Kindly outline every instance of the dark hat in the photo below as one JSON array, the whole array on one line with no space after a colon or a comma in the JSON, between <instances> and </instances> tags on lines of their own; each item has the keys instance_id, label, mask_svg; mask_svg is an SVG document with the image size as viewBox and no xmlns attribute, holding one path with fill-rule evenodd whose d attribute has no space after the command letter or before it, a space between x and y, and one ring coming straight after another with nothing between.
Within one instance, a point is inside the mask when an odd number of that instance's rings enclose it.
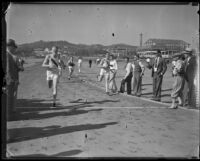
<instances>
[{"instance_id":1,"label":"dark hat","mask_svg":"<svg viewBox=\"0 0 200 161\"><path fill-rule=\"evenodd\" d=\"M157 53L160 53L161 55L161 52L158 48Z\"/></svg>"},{"instance_id":2,"label":"dark hat","mask_svg":"<svg viewBox=\"0 0 200 161\"><path fill-rule=\"evenodd\" d=\"M140 58L139 54L135 54L134 57L139 58Z\"/></svg>"},{"instance_id":3,"label":"dark hat","mask_svg":"<svg viewBox=\"0 0 200 161\"><path fill-rule=\"evenodd\" d=\"M17 48L17 46L14 40L13 39L9 39L7 42L7 46L12 46L16 48Z\"/></svg>"}]
</instances>

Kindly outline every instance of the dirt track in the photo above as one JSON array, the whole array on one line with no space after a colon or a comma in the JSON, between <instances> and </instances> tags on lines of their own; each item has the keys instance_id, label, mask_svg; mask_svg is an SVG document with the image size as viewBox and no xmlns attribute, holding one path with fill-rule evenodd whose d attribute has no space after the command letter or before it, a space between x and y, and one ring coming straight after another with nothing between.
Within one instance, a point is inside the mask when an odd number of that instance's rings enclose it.
<instances>
[{"instance_id":1,"label":"dirt track","mask_svg":"<svg viewBox=\"0 0 200 161\"><path fill-rule=\"evenodd\" d=\"M114 157L191 157L197 155L197 147L199 144L199 111L186 110L182 109L173 110L166 108L167 106L145 101L139 98L132 98L120 95L107 96L103 90L84 82L79 78L84 78L77 75L71 80L67 80L67 73L65 72L60 80L58 98L59 106L55 109L50 109L52 102L50 89L48 89L45 80L45 70L41 68L41 62L36 65L27 67L24 72L20 74L20 83L17 106L18 111L7 124L8 131L11 137L8 141L7 148L10 156L40 157L99 157L103 156Z\"/></svg>"}]
</instances>

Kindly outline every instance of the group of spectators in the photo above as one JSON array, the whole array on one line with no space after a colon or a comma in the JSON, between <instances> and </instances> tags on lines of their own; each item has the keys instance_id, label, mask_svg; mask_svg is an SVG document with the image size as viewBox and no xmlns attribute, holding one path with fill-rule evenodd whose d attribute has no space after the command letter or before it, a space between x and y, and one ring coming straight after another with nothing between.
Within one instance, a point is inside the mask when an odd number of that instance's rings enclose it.
<instances>
[{"instance_id":1,"label":"group of spectators","mask_svg":"<svg viewBox=\"0 0 200 161\"><path fill-rule=\"evenodd\" d=\"M127 56L126 59L126 63L124 68L126 73L124 77L122 78L120 88L118 92L118 88L116 84L116 80L115 80L118 68L118 65L115 56L109 53L107 53L105 57L98 61L98 63L97 63L100 68L100 71L98 76L97 77L98 81L102 81L103 78L105 78L105 86L106 92L107 94L114 93L124 93L126 89L128 95L130 95L133 88L133 95L137 96L141 96L141 91L142 79L143 74L144 76L145 67L139 58L139 55L136 55L133 62L129 62L129 58Z\"/></svg>"},{"instance_id":2,"label":"group of spectators","mask_svg":"<svg viewBox=\"0 0 200 161\"><path fill-rule=\"evenodd\" d=\"M177 54L173 56L172 67L172 75L174 78L174 82L172 91L171 96L172 100L172 104L170 108L176 108L179 106L187 106L187 105L191 106L195 106L194 102L192 98L194 95L194 76L195 78L197 64L196 63L196 57L192 54L193 52L191 48L186 48L184 52ZM178 100L178 104L176 104L176 99Z\"/></svg>"},{"instance_id":3,"label":"group of spectators","mask_svg":"<svg viewBox=\"0 0 200 161\"><path fill-rule=\"evenodd\" d=\"M125 74L121 81L119 92L115 80L118 68L117 62L115 56L109 53L107 53L105 57L97 61L97 64L100 68L100 72L97 77L98 81L102 81L103 76L105 79L105 88L107 94L112 93L124 93L126 88L127 94L135 96L140 97L142 93L142 79L144 75L145 68L151 69L152 83L152 87L153 87L152 91L153 97L152 95L152 100L161 101L161 96L163 77L167 69L167 64L166 59L162 58L161 51L157 50L155 57L151 59L146 59L145 62L140 59L139 55L135 54L133 61L130 62L129 56L125 58L125 64L124 68L125 70ZM173 82L171 94L172 103L169 108L175 109L179 106L195 106L192 98L194 95L194 79L197 65L196 64L196 57L192 54L193 52L191 48L186 48L183 52L176 54L172 57L172 73L174 84ZM175 102L178 101L178 104Z\"/></svg>"}]
</instances>

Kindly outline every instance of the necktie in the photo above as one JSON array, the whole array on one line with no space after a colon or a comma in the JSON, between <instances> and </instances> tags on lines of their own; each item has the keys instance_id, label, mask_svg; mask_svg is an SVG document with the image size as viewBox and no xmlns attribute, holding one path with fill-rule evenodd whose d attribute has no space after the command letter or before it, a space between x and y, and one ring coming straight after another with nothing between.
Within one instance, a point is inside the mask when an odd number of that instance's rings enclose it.
<instances>
[{"instance_id":1,"label":"necktie","mask_svg":"<svg viewBox=\"0 0 200 161\"><path fill-rule=\"evenodd\" d=\"M157 68L158 62L158 58L155 58L155 68Z\"/></svg>"},{"instance_id":2,"label":"necktie","mask_svg":"<svg viewBox=\"0 0 200 161\"><path fill-rule=\"evenodd\" d=\"M159 56L157 59L157 65L158 67L159 60Z\"/></svg>"}]
</instances>

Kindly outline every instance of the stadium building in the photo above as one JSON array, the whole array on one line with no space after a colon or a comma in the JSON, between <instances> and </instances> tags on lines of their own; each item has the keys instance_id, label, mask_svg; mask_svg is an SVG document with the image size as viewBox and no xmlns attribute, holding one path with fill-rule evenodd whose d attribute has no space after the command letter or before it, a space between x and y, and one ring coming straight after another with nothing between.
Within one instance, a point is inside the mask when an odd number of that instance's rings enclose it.
<instances>
[{"instance_id":1,"label":"stadium building","mask_svg":"<svg viewBox=\"0 0 200 161\"><path fill-rule=\"evenodd\" d=\"M156 52L157 49L161 50L162 55L164 58L168 58L172 56L176 53L182 52L185 48L190 46L190 44L182 40L163 39L155 39L151 38L146 41L143 46L141 44L136 50L138 54L142 57L153 57L153 56Z\"/></svg>"}]
</instances>

